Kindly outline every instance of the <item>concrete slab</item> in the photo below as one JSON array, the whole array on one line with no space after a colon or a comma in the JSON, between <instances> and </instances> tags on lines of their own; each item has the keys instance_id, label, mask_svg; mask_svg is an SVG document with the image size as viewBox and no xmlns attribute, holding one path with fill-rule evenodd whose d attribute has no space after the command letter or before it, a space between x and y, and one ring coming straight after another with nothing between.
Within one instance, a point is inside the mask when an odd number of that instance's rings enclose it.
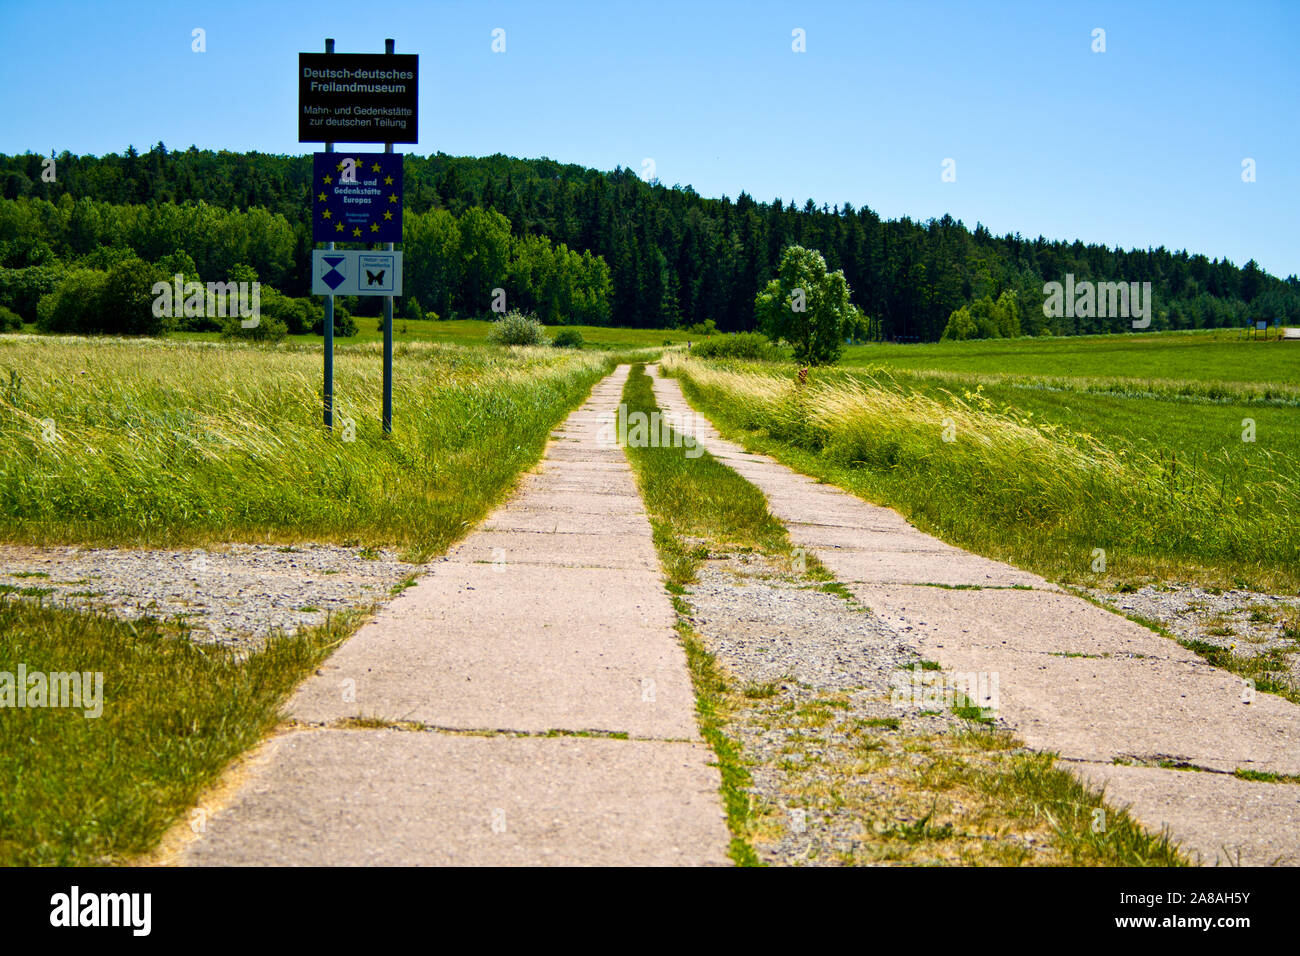
<instances>
[{"instance_id":1,"label":"concrete slab","mask_svg":"<svg viewBox=\"0 0 1300 956\"><path fill-rule=\"evenodd\" d=\"M562 475L569 477L592 475L611 475L620 476L628 474L627 460L605 459L598 461L583 461L571 460L561 461L544 457L530 474L547 476Z\"/></svg>"},{"instance_id":2,"label":"concrete slab","mask_svg":"<svg viewBox=\"0 0 1300 956\"><path fill-rule=\"evenodd\" d=\"M652 543L643 538L614 533L576 533L558 534L539 532L511 532L481 531L453 547L447 554L447 560L463 563L487 563L505 569L514 564L532 564L562 567L581 567L658 570L660 566Z\"/></svg>"},{"instance_id":3,"label":"concrete slab","mask_svg":"<svg viewBox=\"0 0 1300 956\"><path fill-rule=\"evenodd\" d=\"M1181 645L1127 619L1062 592L1005 589L965 590L896 585L880 586L857 585L851 588L855 597L877 615L914 641L923 653L951 647L967 650L1009 650L1047 655L1144 656L1199 663L1202 659Z\"/></svg>"},{"instance_id":4,"label":"concrete slab","mask_svg":"<svg viewBox=\"0 0 1300 956\"><path fill-rule=\"evenodd\" d=\"M511 508L503 508L492 514L482 525L484 530L495 531L607 534L624 534L629 535L650 534L648 520L644 515L615 515L545 510L518 510Z\"/></svg>"},{"instance_id":5,"label":"concrete slab","mask_svg":"<svg viewBox=\"0 0 1300 956\"><path fill-rule=\"evenodd\" d=\"M218 865L675 864L724 863L729 840L709 751L698 741L693 690L643 508L624 452L597 441L602 412L616 405L629 368L624 366L594 389L588 402L558 430L539 466L522 478L515 497L339 648L292 696L287 711L301 723L327 725L274 738L248 766L231 802L210 818L206 835L186 851L185 863ZM350 730L337 721L366 717L468 731L466 736L444 731ZM630 739L483 736L497 730L535 734L558 731L629 735Z\"/></svg>"},{"instance_id":6,"label":"concrete slab","mask_svg":"<svg viewBox=\"0 0 1300 956\"><path fill-rule=\"evenodd\" d=\"M1062 658L1016 652L947 647L930 651L945 670L998 675L999 715L1030 748L1055 752L1068 759L1107 763L1115 759L1154 763L1168 761L1227 773L1239 769L1294 775L1300 774L1300 709L1275 695L1256 693L1248 704L1242 679L1206 664L1154 658Z\"/></svg>"},{"instance_id":7,"label":"concrete slab","mask_svg":"<svg viewBox=\"0 0 1300 956\"><path fill-rule=\"evenodd\" d=\"M503 511L514 513L562 511L587 515L644 515L644 507L639 496L632 491L628 493L592 493L582 490L563 491L540 484L534 484L521 490Z\"/></svg>"},{"instance_id":8,"label":"concrete slab","mask_svg":"<svg viewBox=\"0 0 1300 956\"><path fill-rule=\"evenodd\" d=\"M1013 587L1048 588L1048 582L1038 576L1004 564L959 550L951 553L938 553L922 551L865 551L856 549L826 548L810 543L804 545L815 552L824 565L842 582L848 584L932 584L953 587ZM802 543L791 535L796 544Z\"/></svg>"},{"instance_id":9,"label":"concrete slab","mask_svg":"<svg viewBox=\"0 0 1300 956\"><path fill-rule=\"evenodd\" d=\"M203 866L724 865L729 836L718 799L719 778L706 746L587 738L531 738L476 737L386 730L300 731L271 740L249 764L246 782L231 804L209 816L204 837L185 848L183 863Z\"/></svg>"},{"instance_id":10,"label":"concrete slab","mask_svg":"<svg viewBox=\"0 0 1300 956\"><path fill-rule=\"evenodd\" d=\"M623 452L617 448L609 448L586 442L563 442L552 444L547 452L547 458L552 461L610 462L618 463L624 460Z\"/></svg>"},{"instance_id":11,"label":"concrete slab","mask_svg":"<svg viewBox=\"0 0 1300 956\"><path fill-rule=\"evenodd\" d=\"M287 713L305 722L328 722L356 716L415 721L437 727L545 732L551 730L618 732L646 738L697 739L694 698L682 650L673 630L674 618L657 571L515 565L502 572L491 565L442 563L336 651L292 697Z\"/></svg>"},{"instance_id":12,"label":"concrete slab","mask_svg":"<svg viewBox=\"0 0 1300 956\"><path fill-rule=\"evenodd\" d=\"M1129 808L1130 815L1154 833L1168 827L1187 854L1206 866L1300 866L1300 785L1248 781L1224 774L1188 772L1179 770L1063 761L1060 765L1094 786L1104 787L1109 801Z\"/></svg>"},{"instance_id":13,"label":"concrete slab","mask_svg":"<svg viewBox=\"0 0 1300 956\"><path fill-rule=\"evenodd\" d=\"M875 527L799 523L789 522L787 526L792 539L809 546L834 550L883 551L907 551L931 553L938 555L959 555L967 552L910 528L891 527L875 521Z\"/></svg>"}]
</instances>

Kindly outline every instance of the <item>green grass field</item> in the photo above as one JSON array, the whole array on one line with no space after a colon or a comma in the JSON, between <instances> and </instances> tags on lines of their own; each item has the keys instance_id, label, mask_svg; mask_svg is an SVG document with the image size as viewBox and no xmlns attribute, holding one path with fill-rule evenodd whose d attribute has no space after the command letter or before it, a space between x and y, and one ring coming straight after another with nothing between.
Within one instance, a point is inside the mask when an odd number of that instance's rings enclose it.
<instances>
[{"instance_id":1,"label":"green grass field","mask_svg":"<svg viewBox=\"0 0 1300 956\"><path fill-rule=\"evenodd\" d=\"M1041 377L1124 378L1148 381L1244 382L1300 386L1300 342L1251 341L1235 329L1192 332L1135 333L1087 336L1005 339L912 345L878 344L847 347L841 363L846 366L877 366L905 370L930 370Z\"/></svg>"},{"instance_id":2,"label":"green grass field","mask_svg":"<svg viewBox=\"0 0 1300 956\"><path fill-rule=\"evenodd\" d=\"M47 707L8 710L0 723L0 866L125 864L154 848L162 836L235 757L254 744L278 722L281 701L361 620L356 613L337 617L324 626L270 640L264 648L242 659L229 649L200 645L150 619L128 622L108 616L20 602L0 596L0 671L83 672L103 674L101 715L87 718L84 710Z\"/></svg>"},{"instance_id":3,"label":"green grass field","mask_svg":"<svg viewBox=\"0 0 1300 956\"><path fill-rule=\"evenodd\" d=\"M395 316L394 321L394 343L437 343L463 345L483 345L492 322L484 320L452 320L446 321L412 320ZM636 329L575 325L546 327L548 336L553 336L560 329L574 329L584 337L584 348L616 351L663 347L665 343L684 344L693 337L679 330ZM359 332L353 337L336 339L336 347L341 350L384 340L376 317L355 316ZM171 333L167 338L179 341L220 341L219 333ZM324 338L313 334L288 336L286 341L298 345L322 347Z\"/></svg>"},{"instance_id":4,"label":"green grass field","mask_svg":"<svg viewBox=\"0 0 1300 956\"><path fill-rule=\"evenodd\" d=\"M322 541L399 545L418 557L442 551L507 492L519 470L537 460L552 428L613 365L608 352L399 344L395 357L393 434L386 438L380 429L381 367L379 346L365 343L340 352L336 361L336 429L331 437L322 429L320 348L238 346L212 343L7 336L0 339L0 537L9 541L171 546L226 541Z\"/></svg>"},{"instance_id":5,"label":"green grass field","mask_svg":"<svg viewBox=\"0 0 1300 956\"><path fill-rule=\"evenodd\" d=\"M1300 387L1286 364L1300 347L1235 342L1222 336L1165 335L850 350L851 361L870 353L870 363L814 370L805 389L795 388L793 365L706 363L670 351L663 363L719 426L799 468L901 510L926 528L954 542L1066 581L1195 580L1293 592L1300 584ZM485 322L412 323L397 345L394 434L380 433L380 336L362 321L363 337L341 344L336 363L336 431L328 436L320 425L320 338L263 347L173 337L156 341L0 335L0 541L37 544L190 546L232 541L395 545L415 559L439 553L485 515L541 453L550 431L618 361L649 361L675 332L583 328L585 351L488 347ZM97 721L55 709L8 716L0 726L0 863L123 862L149 850L227 763L273 725L283 696L357 620L340 619L318 632L279 637L246 659L191 645L168 624L135 623L0 597L0 668L103 670L111 708ZM673 588L691 579L697 539L780 554L788 544L754 490L714 460L631 450ZM636 374L625 395L633 407L653 407L648 381ZM692 662L704 702L711 692L708 657L696 646ZM1108 552L1104 576L1090 569L1097 548ZM1242 442L1243 418L1254 419L1255 442ZM954 441L941 439L950 418Z\"/></svg>"},{"instance_id":6,"label":"green grass field","mask_svg":"<svg viewBox=\"0 0 1300 956\"><path fill-rule=\"evenodd\" d=\"M1294 593L1300 585L1300 396L1295 384L1300 346L1246 341L1221 332L955 343L927 346L867 346L849 349L848 366L813 370L805 390L795 388L792 368L771 364L707 363L670 357L664 366L680 375L692 398L754 447L768 450L801 469L903 511L921 526L955 543L1062 580L1080 584L1172 579ZM1098 551L1105 551L1105 573L1094 570Z\"/></svg>"}]
</instances>

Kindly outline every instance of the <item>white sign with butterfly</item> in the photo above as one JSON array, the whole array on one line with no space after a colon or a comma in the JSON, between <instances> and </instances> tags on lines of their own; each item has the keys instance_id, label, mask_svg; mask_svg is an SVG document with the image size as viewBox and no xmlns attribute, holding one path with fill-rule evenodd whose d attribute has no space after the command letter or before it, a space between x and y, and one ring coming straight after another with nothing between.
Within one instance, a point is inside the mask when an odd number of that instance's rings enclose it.
<instances>
[{"instance_id":1,"label":"white sign with butterfly","mask_svg":"<svg viewBox=\"0 0 1300 956\"><path fill-rule=\"evenodd\" d=\"M402 253L397 251L387 252L369 252L357 250L313 250L312 295L379 295L402 296Z\"/></svg>"}]
</instances>

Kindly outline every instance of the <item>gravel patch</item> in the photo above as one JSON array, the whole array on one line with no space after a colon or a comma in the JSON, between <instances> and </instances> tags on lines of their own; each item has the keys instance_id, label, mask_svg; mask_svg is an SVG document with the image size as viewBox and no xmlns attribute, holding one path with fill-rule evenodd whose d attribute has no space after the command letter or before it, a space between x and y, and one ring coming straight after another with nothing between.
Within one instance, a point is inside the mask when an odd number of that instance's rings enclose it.
<instances>
[{"instance_id":1,"label":"gravel patch","mask_svg":"<svg viewBox=\"0 0 1300 956\"><path fill-rule=\"evenodd\" d=\"M787 678L816 692L834 692L874 686L888 690L892 673L911 666L918 658L902 644L893 629L862 607L851 605L841 597L818 590L811 584L786 580L770 562L747 553L730 559L707 561L689 591L693 625L708 636L709 648L723 660L731 673L746 683L761 684Z\"/></svg>"},{"instance_id":2,"label":"gravel patch","mask_svg":"<svg viewBox=\"0 0 1300 956\"><path fill-rule=\"evenodd\" d=\"M753 847L762 861L772 865L837 865L890 860L881 831L919 822L929 809L907 795L902 777L933 759L930 743L971 726L947 708L933 710L890 699L901 675L910 678L922 660L905 639L867 609L804 580L795 580L773 561L754 554L719 555L704 563L683 598L692 609L688 620L727 676L740 699L725 730L738 743L752 779ZM963 839L923 848L936 856L914 858L911 844L896 857L913 862L951 862ZM1031 855L1048 848L1031 834L1002 834L998 840ZM950 814L966 812L957 800L948 807ZM880 766L869 767L864 760L880 759Z\"/></svg>"},{"instance_id":3,"label":"gravel patch","mask_svg":"<svg viewBox=\"0 0 1300 956\"><path fill-rule=\"evenodd\" d=\"M1155 620L1180 639L1201 641L1231 650L1238 655L1246 657L1278 652L1288 658L1293 679L1300 680L1300 597L1276 595L1237 589L1219 590L1175 583L1145 586L1129 593L1100 589L1079 589L1120 612Z\"/></svg>"},{"instance_id":4,"label":"gravel patch","mask_svg":"<svg viewBox=\"0 0 1300 956\"><path fill-rule=\"evenodd\" d=\"M292 546L233 544L219 549L155 550L0 546L0 589L17 596L112 613L128 619L150 616L173 622L183 622L195 642L251 649L276 630L287 632L324 623L329 614L387 600L403 578L421 572L424 566L400 561L394 552L317 544Z\"/></svg>"}]
</instances>

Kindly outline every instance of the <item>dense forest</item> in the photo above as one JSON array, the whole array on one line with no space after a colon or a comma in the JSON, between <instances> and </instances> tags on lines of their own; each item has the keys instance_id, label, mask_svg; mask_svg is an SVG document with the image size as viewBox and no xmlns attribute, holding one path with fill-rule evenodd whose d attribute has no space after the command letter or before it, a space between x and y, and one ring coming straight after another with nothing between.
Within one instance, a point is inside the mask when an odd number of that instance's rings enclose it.
<instances>
[{"instance_id":1,"label":"dense forest","mask_svg":"<svg viewBox=\"0 0 1300 956\"><path fill-rule=\"evenodd\" d=\"M405 292L440 318L488 315L494 287L505 288L510 306L536 312L544 321L660 328L713 320L722 331L755 329L755 297L774 274L784 247L795 244L821 251L830 269L842 270L872 337L908 341L939 340L955 311L1015 299L1024 334L1069 334L1124 330L1129 322L1118 318L1043 317L1043 283L1065 279L1153 283L1152 329L1222 327L1260 318L1300 324L1300 280L1272 278L1252 260L1244 265L1168 249L1124 250L1097 245L992 233L954 220L883 220L868 208L824 204L700 197L692 188L643 182L630 168L604 172L547 160L438 155L405 157ZM311 157L167 149L161 142L146 153L54 157L54 182L42 176L50 158L32 154L0 157L0 302L32 321L36 302L71 268L108 269L127 256L170 270L178 263L204 281L225 279L235 267L250 267L260 280L290 297L308 294Z\"/></svg>"}]
</instances>

